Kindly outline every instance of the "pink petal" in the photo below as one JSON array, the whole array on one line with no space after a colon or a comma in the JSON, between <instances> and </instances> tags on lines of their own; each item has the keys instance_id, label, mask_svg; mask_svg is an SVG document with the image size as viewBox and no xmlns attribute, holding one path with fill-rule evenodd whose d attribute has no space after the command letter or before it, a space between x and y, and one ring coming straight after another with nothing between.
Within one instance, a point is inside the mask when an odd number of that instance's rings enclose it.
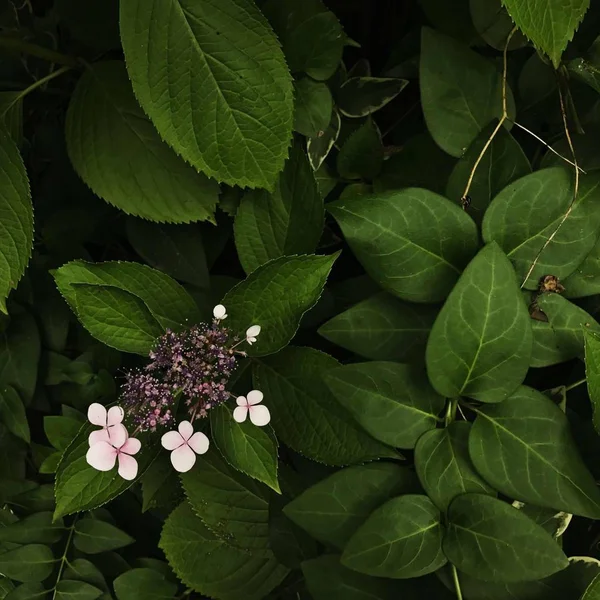
<instances>
[{"instance_id":1,"label":"pink petal","mask_svg":"<svg viewBox=\"0 0 600 600\"><path fill-rule=\"evenodd\" d=\"M264 426L270 422L270 414L269 410L266 406L262 405L259 405L250 407L250 419L253 424L257 426Z\"/></svg>"},{"instance_id":2,"label":"pink petal","mask_svg":"<svg viewBox=\"0 0 600 600\"><path fill-rule=\"evenodd\" d=\"M94 469L101 471L109 471L114 467L117 456L117 450L107 442L101 441L89 448L86 456L86 460Z\"/></svg>"},{"instance_id":3,"label":"pink petal","mask_svg":"<svg viewBox=\"0 0 600 600\"><path fill-rule=\"evenodd\" d=\"M127 430L123 424L119 424L112 426L108 427L109 442L116 448L121 448L126 442L128 438L128 434Z\"/></svg>"},{"instance_id":4,"label":"pink petal","mask_svg":"<svg viewBox=\"0 0 600 600\"><path fill-rule=\"evenodd\" d=\"M120 448L120 452L129 455L135 455L140 451L141 447L141 443L139 439L135 438L128 438L126 442Z\"/></svg>"},{"instance_id":5,"label":"pink petal","mask_svg":"<svg viewBox=\"0 0 600 600\"><path fill-rule=\"evenodd\" d=\"M247 418L248 410L249 410L247 406L239 406L234 409L233 413L233 417L235 421L239 423L243 423L246 419Z\"/></svg>"},{"instance_id":6,"label":"pink petal","mask_svg":"<svg viewBox=\"0 0 600 600\"><path fill-rule=\"evenodd\" d=\"M248 402L245 396L240 396L236 398L236 402L238 406L244 406L244 407L248 405Z\"/></svg>"},{"instance_id":7,"label":"pink petal","mask_svg":"<svg viewBox=\"0 0 600 600\"><path fill-rule=\"evenodd\" d=\"M191 438L194 433L194 429L191 423L187 421L183 421L179 423L178 428L179 432L185 441L187 441Z\"/></svg>"},{"instance_id":8,"label":"pink petal","mask_svg":"<svg viewBox=\"0 0 600 600\"><path fill-rule=\"evenodd\" d=\"M188 441L188 445L192 448L192 450L198 454L202 454L206 453L209 447L209 439L204 433L200 432L196 432Z\"/></svg>"},{"instance_id":9,"label":"pink petal","mask_svg":"<svg viewBox=\"0 0 600 600\"><path fill-rule=\"evenodd\" d=\"M196 455L192 449L186 444L174 450L171 454L171 462L176 471L183 473L188 472L194 465L196 461Z\"/></svg>"},{"instance_id":10,"label":"pink petal","mask_svg":"<svg viewBox=\"0 0 600 600\"><path fill-rule=\"evenodd\" d=\"M185 440L182 438L181 434L177 431L171 431L164 434L161 439L161 443L163 447L167 450L174 450L185 444Z\"/></svg>"},{"instance_id":11,"label":"pink petal","mask_svg":"<svg viewBox=\"0 0 600 600\"><path fill-rule=\"evenodd\" d=\"M124 415L124 411L121 407L117 406L113 406L108 410L107 423L110 426L119 424L123 421Z\"/></svg>"},{"instance_id":12,"label":"pink petal","mask_svg":"<svg viewBox=\"0 0 600 600\"><path fill-rule=\"evenodd\" d=\"M258 390L253 390L248 393L247 397L249 406L250 405L254 405L259 403L263 400L264 396L262 392Z\"/></svg>"},{"instance_id":13,"label":"pink petal","mask_svg":"<svg viewBox=\"0 0 600 600\"><path fill-rule=\"evenodd\" d=\"M105 442L110 443L110 437L107 429L102 429L91 432L88 439L88 443L90 447L100 442Z\"/></svg>"},{"instance_id":14,"label":"pink petal","mask_svg":"<svg viewBox=\"0 0 600 600\"><path fill-rule=\"evenodd\" d=\"M88 420L93 424L99 426L106 427L107 421L107 412L104 406L98 403L94 403L89 406L88 411Z\"/></svg>"},{"instance_id":15,"label":"pink petal","mask_svg":"<svg viewBox=\"0 0 600 600\"><path fill-rule=\"evenodd\" d=\"M137 475L138 471L138 464L135 458L127 454L120 452L118 457L119 465L118 472L121 477L126 480L130 481L135 479Z\"/></svg>"}]
</instances>

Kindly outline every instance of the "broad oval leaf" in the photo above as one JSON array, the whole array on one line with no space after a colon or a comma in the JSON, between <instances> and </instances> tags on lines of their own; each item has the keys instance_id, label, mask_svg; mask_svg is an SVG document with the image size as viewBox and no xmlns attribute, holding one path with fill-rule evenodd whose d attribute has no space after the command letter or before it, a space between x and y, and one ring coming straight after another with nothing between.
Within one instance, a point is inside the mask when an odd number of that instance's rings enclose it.
<instances>
[{"instance_id":1,"label":"broad oval leaf","mask_svg":"<svg viewBox=\"0 0 600 600\"><path fill-rule=\"evenodd\" d=\"M54 596L56 600L95 600L99 598L103 595L103 591L92 585L86 582L63 579L56 584L56 591Z\"/></svg>"},{"instance_id":2,"label":"broad oval leaf","mask_svg":"<svg viewBox=\"0 0 600 600\"><path fill-rule=\"evenodd\" d=\"M595 519L600 518L600 490L580 457L571 433L567 418L560 408L544 395L530 388L521 387L505 401L497 405L479 408L469 439L469 453L478 472L487 482L506 496L539 506L551 508Z\"/></svg>"},{"instance_id":3,"label":"broad oval leaf","mask_svg":"<svg viewBox=\"0 0 600 600\"><path fill-rule=\"evenodd\" d=\"M2 218L0 225L0 312L7 313L6 300L11 290L15 288L23 275L31 255L33 243L33 212L27 172L18 148L15 142L6 130L2 129L0 133L0 186L0 211Z\"/></svg>"},{"instance_id":4,"label":"broad oval leaf","mask_svg":"<svg viewBox=\"0 0 600 600\"><path fill-rule=\"evenodd\" d=\"M340 111L344 116L355 118L364 117L377 111L396 97L408 83L406 79L392 78L379 78L367 76L356 76L348 79L341 85L336 95L337 104Z\"/></svg>"},{"instance_id":5,"label":"broad oval leaf","mask_svg":"<svg viewBox=\"0 0 600 600\"><path fill-rule=\"evenodd\" d=\"M438 421L438 415L444 407L445 399L432 388L422 368L411 365L404 365L391 362L369 362L357 364L354 363L331 370L325 374L325 382L340 404L346 408L363 428L375 438L394 447L405 449L412 449L421 435L435 427Z\"/></svg>"},{"instance_id":6,"label":"broad oval leaf","mask_svg":"<svg viewBox=\"0 0 600 600\"><path fill-rule=\"evenodd\" d=\"M443 545L444 552L452 564L469 575L485 581L498 582L509 582L532 581L546 577L567 567L568 559L553 538L545 530L519 511L506 503L486 495L468 493L458 496L450 505L448 512L448 526Z\"/></svg>"},{"instance_id":7,"label":"broad oval leaf","mask_svg":"<svg viewBox=\"0 0 600 600\"><path fill-rule=\"evenodd\" d=\"M127 534L113 525L104 521L92 518L85 518L77 521L74 530L73 545L80 551L86 554L96 554L113 550L132 544L135 540Z\"/></svg>"},{"instance_id":8,"label":"broad oval leaf","mask_svg":"<svg viewBox=\"0 0 600 600\"><path fill-rule=\"evenodd\" d=\"M451 501L458 495L469 492L496 495L495 491L482 479L476 471L469 455L468 446L469 435L471 427L470 423L457 421L442 429L436 429L423 434L418 441L415 450L415 468L420 481L428 496L441 511L446 511Z\"/></svg>"},{"instance_id":9,"label":"broad oval leaf","mask_svg":"<svg viewBox=\"0 0 600 600\"><path fill-rule=\"evenodd\" d=\"M389 463L372 463L365 465L345 468L324 479L306 490L285 506L283 513L317 540L342 549L354 533L373 511L385 502L392 496L417 491L419 485L410 469Z\"/></svg>"},{"instance_id":10,"label":"broad oval leaf","mask_svg":"<svg viewBox=\"0 0 600 600\"><path fill-rule=\"evenodd\" d=\"M525 379L531 353L532 337L530 319L525 303L520 292L512 266L497 244L493 243L484 247L470 263L453 289L435 322L428 341L426 356L429 377L435 389L444 396L453 397L463 395L485 402L501 402Z\"/></svg>"},{"instance_id":11,"label":"broad oval leaf","mask_svg":"<svg viewBox=\"0 0 600 600\"><path fill-rule=\"evenodd\" d=\"M231 185L272 188L287 155L293 119L292 81L276 36L252 0L122 0L120 4L120 30L128 70L136 97L164 140L189 163L209 176Z\"/></svg>"},{"instance_id":12,"label":"broad oval leaf","mask_svg":"<svg viewBox=\"0 0 600 600\"><path fill-rule=\"evenodd\" d=\"M22 519L0 527L0 542L4 543L8 542L18 544L52 544L60 540L66 531L62 519L53 520L52 512L45 511L34 513Z\"/></svg>"},{"instance_id":13,"label":"broad oval leaf","mask_svg":"<svg viewBox=\"0 0 600 600\"><path fill-rule=\"evenodd\" d=\"M29 425L25 411L24 405L17 391L11 385L7 385L0 388L0 423L6 427L12 434L20 438L28 444L31 440Z\"/></svg>"},{"instance_id":14,"label":"broad oval leaf","mask_svg":"<svg viewBox=\"0 0 600 600\"><path fill-rule=\"evenodd\" d=\"M600 294L600 237L595 246L573 273L563 281L565 292L565 296L569 298L577 298L590 296Z\"/></svg>"},{"instance_id":15,"label":"broad oval leaf","mask_svg":"<svg viewBox=\"0 0 600 600\"><path fill-rule=\"evenodd\" d=\"M351 248L369 275L384 288L402 299L417 302L437 302L443 300L454 285L462 270L475 253L478 245L478 237L476 225L464 211L444 198L425 189L411 188L405 190L335 202L327 208L337 220Z\"/></svg>"},{"instance_id":16,"label":"broad oval leaf","mask_svg":"<svg viewBox=\"0 0 600 600\"><path fill-rule=\"evenodd\" d=\"M341 561L343 565L356 571L370 575L400 579L417 577L436 571L448 561L442 552L442 543L443 531L439 511L426 496L409 494L390 500L374 511L364 524L356 532L345 547Z\"/></svg>"},{"instance_id":17,"label":"broad oval leaf","mask_svg":"<svg viewBox=\"0 0 600 600\"><path fill-rule=\"evenodd\" d=\"M188 586L203 594L223 600L238 600L242 598L249 600L260 600L264 597L283 580L288 573L288 569L279 564L272 555L268 557L256 557L229 545L210 531L194 513L190 505L184 502L170 514L163 527L159 545L177 576Z\"/></svg>"},{"instance_id":18,"label":"broad oval leaf","mask_svg":"<svg viewBox=\"0 0 600 600\"><path fill-rule=\"evenodd\" d=\"M386 457L398 457L392 449L369 436L336 400L323 381L324 374L339 366L338 362L329 355L307 347L289 347L274 356L263 359L254 365L254 380L256 388L262 390L271 413L273 427L279 439L292 449L314 460L327 464L341 466Z\"/></svg>"},{"instance_id":19,"label":"broad oval leaf","mask_svg":"<svg viewBox=\"0 0 600 600\"><path fill-rule=\"evenodd\" d=\"M553 275L562 279L572 274L597 243L600 226L600 215L596 209L600 196L600 174L582 175L578 197L570 210L573 199L573 178L571 173L559 166L534 172L510 184L495 197L485 215L482 226L483 237L485 242L496 241L512 261L520 280L524 280L535 261L535 267L524 285L526 289L536 289L542 276ZM565 220L566 211L570 211Z\"/></svg>"},{"instance_id":20,"label":"broad oval leaf","mask_svg":"<svg viewBox=\"0 0 600 600\"><path fill-rule=\"evenodd\" d=\"M591 333L585 333L585 361L587 384L588 393L590 398L593 414L593 423L596 430L600 435L600 335Z\"/></svg>"},{"instance_id":21,"label":"broad oval leaf","mask_svg":"<svg viewBox=\"0 0 600 600\"><path fill-rule=\"evenodd\" d=\"M57 561L54 557L51 549L47 546L39 544L30 544L17 547L0 554L0 572L7 577L16 581L29 583L30 582L40 582L46 579L52 572Z\"/></svg>"},{"instance_id":22,"label":"broad oval leaf","mask_svg":"<svg viewBox=\"0 0 600 600\"><path fill-rule=\"evenodd\" d=\"M310 138L322 136L329 125L332 116L333 102L331 92L325 83L315 81L308 77L304 77L294 82L295 97L294 108L294 130L297 132Z\"/></svg>"},{"instance_id":23,"label":"broad oval leaf","mask_svg":"<svg viewBox=\"0 0 600 600\"><path fill-rule=\"evenodd\" d=\"M167 580L163 574L151 568L135 568L122 574L114 580L113 584L117 600L172 600L177 594L177 584L171 581Z\"/></svg>"},{"instance_id":24,"label":"broad oval leaf","mask_svg":"<svg viewBox=\"0 0 600 600\"><path fill-rule=\"evenodd\" d=\"M179 223L203 220L213 220L219 189L217 184L198 172L175 153L161 138L136 101L124 64L118 61L97 62L83 74L73 94L67 114L65 134L69 156L76 171L84 181L98 196L127 213L153 221Z\"/></svg>"},{"instance_id":25,"label":"broad oval leaf","mask_svg":"<svg viewBox=\"0 0 600 600\"><path fill-rule=\"evenodd\" d=\"M45 600L48 596L48 592L41 583L25 583L17 587L5 597L5 600Z\"/></svg>"}]
</instances>

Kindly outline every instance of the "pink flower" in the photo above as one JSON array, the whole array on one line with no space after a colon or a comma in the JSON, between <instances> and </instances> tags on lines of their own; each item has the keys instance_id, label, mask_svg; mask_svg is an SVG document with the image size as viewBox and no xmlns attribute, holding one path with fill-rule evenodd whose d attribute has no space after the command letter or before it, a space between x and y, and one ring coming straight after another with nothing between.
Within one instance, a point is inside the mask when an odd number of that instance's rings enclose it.
<instances>
[{"instance_id":1,"label":"pink flower","mask_svg":"<svg viewBox=\"0 0 600 600\"><path fill-rule=\"evenodd\" d=\"M125 438L115 441L113 435L113 443L101 440L90 447L86 455L87 462L94 468L100 471L109 471L114 467L118 458L118 473L124 480L134 480L138 472L138 464L136 459L132 456L138 453L141 447L141 442L135 438Z\"/></svg>"},{"instance_id":2,"label":"pink flower","mask_svg":"<svg viewBox=\"0 0 600 600\"><path fill-rule=\"evenodd\" d=\"M171 431L164 434L161 441L163 447L171 452L171 461L176 471L183 473L188 472L194 465L196 461L196 454L202 454L206 453L209 447L209 440L206 435L200 432L195 433L192 424L187 421L179 422L178 431Z\"/></svg>"},{"instance_id":3,"label":"pink flower","mask_svg":"<svg viewBox=\"0 0 600 600\"><path fill-rule=\"evenodd\" d=\"M247 397L241 396L236 399L237 405L233 413L234 420L240 423L244 422L249 414L251 422L257 426L264 426L270 422L270 413L267 407L259 404L263 399L263 393L258 390L253 390L248 393Z\"/></svg>"},{"instance_id":4,"label":"pink flower","mask_svg":"<svg viewBox=\"0 0 600 600\"><path fill-rule=\"evenodd\" d=\"M90 447L101 441L113 443L117 446L125 442L128 436L126 428L122 423L124 416L124 412L122 408L118 406L113 406L107 411L105 407L98 403L92 403L88 409L88 420L94 425L101 426L103 429L94 431L90 435L88 441Z\"/></svg>"}]
</instances>

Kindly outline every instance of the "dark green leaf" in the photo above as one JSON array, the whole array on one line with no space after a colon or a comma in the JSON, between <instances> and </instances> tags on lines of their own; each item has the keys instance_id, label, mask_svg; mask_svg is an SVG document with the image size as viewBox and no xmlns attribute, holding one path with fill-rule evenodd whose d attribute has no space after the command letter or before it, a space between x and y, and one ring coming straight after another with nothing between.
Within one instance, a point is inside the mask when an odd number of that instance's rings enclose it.
<instances>
[{"instance_id":1,"label":"dark green leaf","mask_svg":"<svg viewBox=\"0 0 600 600\"><path fill-rule=\"evenodd\" d=\"M61 580L57 585L54 597L58 600L96 600L104 593L99 589L88 583L80 581L66 580Z\"/></svg>"},{"instance_id":2,"label":"dark green leaf","mask_svg":"<svg viewBox=\"0 0 600 600\"><path fill-rule=\"evenodd\" d=\"M178 474L174 469L167 453L160 453L148 468L141 479L142 493L142 513L154 508L161 507L169 507L174 508L179 502L182 494Z\"/></svg>"},{"instance_id":3,"label":"dark green leaf","mask_svg":"<svg viewBox=\"0 0 600 600\"><path fill-rule=\"evenodd\" d=\"M384 152L380 132L375 122L370 118L357 129L343 144L337 157L337 168L340 176L349 179L374 179L380 172L383 164Z\"/></svg>"},{"instance_id":4,"label":"dark green leaf","mask_svg":"<svg viewBox=\"0 0 600 600\"><path fill-rule=\"evenodd\" d=\"M587 387L592 407L593 415L593 423L596 430L600 435L600 335L589 333L585 333L585 361L587 381Z\"/></svg>"},{"instance_id":5,"label":"dark green leaf","mask_svg":"<svg viewBox=\"0 0 600 600\"><path fill-rule=\"evenodd\" d=\"M337 140L341 129L341 121L339 113L334 107L331 114L331 118L329 123L322 135L308 139L307 142L307 150L309 161L314 171L321 170L324 161L327 157L333 146ZM317 172L317 179L323 197L327 196L319 178Z\"/></svg>"},{"instance_id":6,"label":"dark green leaf","mask_svg":"<svg viewBox=\"0 0 600 600\"><path fill-rule=\"evenodd\" d=\"M77 549L86 554L96 554L113 550L126 546L136 541L121 530L107 522L91 518L85 518L77 521L75 525L75 531L73 542Z\"/></svg>"},{"instance_id":7,"label":"dark green leaf","mask_svg":"<svg viewBox=\"0 0 600 600\"><path fill-rule=\"evenodd\" d=\"M366 116L375 112L395 98L409 82L405 79L393 78L378 78L367 76L355 76L348 79L342 85L336 95L337 104L341 113L345 116L356 118Z\"/></svg>"},{"instance_id":8,"label":"dark green leaf","mask_svg":"<svg viewBox=\"0 0 600 600\"><path fill-rule=\"evenodd\" d=\"M512 50L520 48L527 45L527 40L520 31L516 31L511 34L514 24L506 9L502 5L502 0L470 0L470 12L474 27L484 40L491 46L497 50L503 51L507 44L509 34L511 37L507 49Z\"/></svg>"},{"instance_id":9,"label":"dark green leaf","mask_svg":"<svg viewBox=\"0 0 600 600\"><path fill-rule=\"evenodd\" d=\"M91 561L81 558L77 558L69 561L64 571L64 578L67 579L77 581L83 581L92 585L100 589L104 592L108 592L109 589L105 579L101 571Z\"/></svg>"},{"instance_id":10,"label":"dark green leaf","mask_svg":"<svg viewBox=\"0 0 600 600\"><path fill-rule=\"evenodd\" d=\"M577 298L600 294L600 238L595 246L573 273L562 282L565 288L565 295L570 298Z\"/></svg>"},{"instance_id":11,"label":"dark green leaf","mask_svg":"<svg viewBox=\"0 0 600 600\"><path fill-rule=\"evenodd\" d=\"M48 546L37 544L32 544L19 547L0 554L0 572L11 579L21 582L40 582L46 579L52 572L56 561L51 550Z\"/></svg>"},{"instance_id":12,"label":"dark green leaf","mask_svg":"<svg viewBox=\"0 0 600 600\"><path fill-rule=\"evenodd\" d=\"M294 130L308 137L318 137L322 136L329 125L332 116L333 104L331 93L326 84L315 81L308 77L306 77L294 82L295 96L294 111Z\"/></svg>"},{"instance_id":13,"label":"dark green leaf","mask_svg":"<svg viewBox=\"0 0 600 600\"><path fill-rule=\"evenodd\" d=\"M586 590L584 594L580 600L600 600L600 574L595 577L595 578Z\"/></svg>"},{"instance_id":14,"label":"dark green leaf","mask_svg":"<svg viewBox=\"0 0 600 600\"><path fill-rule=\"evenodd\" d=\"M0 423L4 425L11 433L29 444L31 440L29 426L23 403L19 395L15 389L9 385L0 390Z\"/></svg>"},{"instance_id":15,"label":"dark green leaf","mask_svg":"<svg viewBox=\"0 0 600 600\"><path fill-rule=\"evenodd\" d=\"M588 85L597 92L600 92L600 69L598 65L586 60L582 58L576 58L568 63L568 70L575 78L579 79Z\"/></svg>"},{"instance_id":16,"label":"dark green leaf","mask_svg":"<svg viewBox=\"0 0 600 600\"><path fill-rule=\"evenodd\" d=\"M39 583L24 583L16 588L3 599L6 600L33 600L37 599L41 600L46 599L48 593L44 587Z\"/></svg>"},{"instance_id":17,"label":"dark green leaf","mask_svg":"<svg viewBox=\"0 0 600 600\"><path fill-rule=\"evenodd\" d=\"M163 575L150 568L139 568L127 572L118 577L114 582L115 593L118 600L171 600L176 597L177 588L176 584L165 579Z\"/></svg>"},{"instance_id":18,"label":"dark green leaf","mask_svg":"<svg viewBox=\"0 0 600 600\"><path fill-rule=\"evenodd\" d=\"M80 421L69 417L59 416L44 416L44 431L49 441L54 448L62 452L67 448L79 431L82 425Z\"/></svg>"},{"instance_id":19,"label":"dark green leaf","mask_svg":"<svg viewBox=\"0 0 600 600\"><path fill-rule=\"evenodd\" d=\"M8 542L22 544L51 544L59 541L65 532L65 528L61 518L53 522L53 516L51 512L39 512L31 515L4 527L0 527L0 542Z\"/></svg>"},{"instance_id":20,"label":"dark green leaf","mask_svg":"<svg viewBox=\"0 0 600 600\"><path fill-rule=\"evenodd\" d=\"M428 342L426 356L429 378L437 391L447 397L468 396L484 402L500 402L510 394L525 378L531 353L532 335L529 315L518 286L513 268L497 244L493 243L484 247L470 263L453 289L435 322Z\"/></svg>"},{"instance_id":21,"label":"dark green leaf","mask_svg":"<svg viewBox=\"0 0 600 600\"><path fill-rule=\"evenodd\" d=\"M556 539L560 538L566 530L572 519L573 515L562 511L558 512L556 510L545 507L541 507L530 504L525 504L519 501L514 501L511 505L526 515L537 524L547 531L550 535Z\"/></svg>"}]
</instances>

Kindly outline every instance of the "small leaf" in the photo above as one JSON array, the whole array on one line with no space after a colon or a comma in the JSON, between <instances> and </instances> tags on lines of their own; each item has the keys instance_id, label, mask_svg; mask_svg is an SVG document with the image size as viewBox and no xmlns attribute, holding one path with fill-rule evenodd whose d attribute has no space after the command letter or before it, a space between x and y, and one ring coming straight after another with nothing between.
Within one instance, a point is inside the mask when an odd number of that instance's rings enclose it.
<instances>
[{"instance_id":1,"label":"small leaf","mask_svg":"<svg viewBox=\"0 0 600 600\"><path fill-rule=\"evenodd\" d=\"M525 378L531 353L532 335L529 315L518 286L513 268L497 244L493 243L484 247L470 263L453 289L435 322L428 341L426 359L429 377L435 389L442 395L448 397L467 396L483 402L500 402L510 394Z\"/></svg>"},{"instance_id":2,"label":"small leaf","mask_svg":"<svg viewBox=\"0 0 600 600\"><path fill-rule=\"evenodd\" d=\"M284 514L318 540L342 549L358 528L369 516L373 511L394 495L413 492L419 487L410 469L389 463L372 463L367 465L345 468L324 479L306 490L285 506Z\"/></svg>"},{"instance_id":3,"label":"small leaf","mask_svg":"<svg viewBox=\"0 0 600 600\"><path fill-rule=\"evenodd\" d=\"M120 575L113 583L117 600L171 600L176 597L177 589L177 584L167 580L161 573L149 568L137 568Z\"/></svg>"},{"instance_id":4,"label":"small leaf","mask_svg":"<svg viewBox=\"0 0 600 600\"><path fill-rule=\"evenodd\" d=\"M385 289L405 300L416 302L435 302L443 300L454 285L462 270L475 253L478 245L476 226L470 217L460 208L446 199L425 189L411 188L405 190L335 202L328 207L340 226L353 251L369 275Z\"/></svg>"},{"instance_id":5,"label":"small leaf","mask_svg":"<svg viewBox=\"0 0 600 600\"><path fill-rule=\"evenodd\" d=\"M122 0L120 4L120 31L128 70L136 97L164 140L190 164L207 175L230 185L272 188L287 155L293 119L293 98L292 81L276 36L255 4L250 0L191 0ZM155 26L168 23L169 27Z\"/></svg>"},{"instance_id":6,"label":"small leaf","mask_svg":"<svg viewBox=\"0 0 600 600\"><path fill-rule=\"evenodd\" d=\"M340 365L330 356L310 348L290 346L276 355L257 362L254 368L254 385L264 393L265 403L270 409L273 427L279 439L292 449L312 459L327 464L339 466L371 460L382 457L397 457L396 452L370 437L359 426L333 396L322 379L324 374Z\"/></svg>"},{"instance_id":7,"label":"small leaf","mask_svg":"<svg viewBox=\"0 0 600 600\"><path fill-rule=\"evenodd\" d=\"M355 118L367 116L375 112L393 100L408 84L408 80L396 78L379 78L367 76L357 76L348 78L341 86L336 95L337 104L341 113L345 116Z\"/></svg>"},{"instance_id":8,"label":"small leaf","mask_svg":"<svg viewBox=\"0 0 600 600\"><path fill-rule=\"evenodd\" d=\"M54 448L62 452L68 447L81 428L81 421L68 417L51 415L44 417L44 431L49 441Z\"/></svg>"},{"instance_id":9,"label":"small leaf","mask_svg":"<svg viewBox=\"0 0 600 600\"><path fill-rule=\"evenodd\" d=\"M535 390L523 386L502 403L477 409L477 416L469 438L469 453L478 472L488 483L506 496L542 507L546 507L596 519L600 514L600 491L580 457L570 431L569 423L564 413L548 398Z\"/></svg>"},{"instance_id":10,"label":"small leaf","mask_svg":"<svg viewBox=\"0 0 600 600\"><path fill-rule=\"evenodd\" d=\"M325 375L325 382L340 404L346 408L363 428L375 438L391 446L406 449L412 449L422 434L436 427L438 415L444 407L445 399L437 394L430 385L423 370L419 367L388 362L368 362L343 366L329 371Z\"/></svg>"},{"instance_id":11,"label":"small leaf","mask_svg":"<svg viewBox=\"0 0 600 600\"><path fill-rule=\"evenodd\" d=\"M255 479L264 483L279 493L280 489L277 474L278 461L277 441L268 429L254 426L249 420L238 424L232 417L232 411L228 406L222 405L210 411L211 432L215 444L227 462L236 469Z\"/></svg>"},{"instance_id":12,"label":"small leaf","mask_svg":"<svg viewBox=\"0 0 600 600\"><path fill-rule=\"evenodd\" d=\"M333 146L337 140L341 129L341 121L339 113L334 107L332 111L331 118L329 123L322 135L318 135L307 140L307 150L309 161L314 171L318 171L322 166L324 161L327 157ZM320 186L323 197L327 195L321 185ZM317 182L319 180L317 175Z\"/></svg>"},{"instance_id":13,"label":"small leaf","mask_svg":"<svg viewBox=\"0 0 600 600\"><path fill-rule=\"evenodd\" d=\"M31 440L29 426L23 403L17 391L12 386L7 386L0 390L0 423L4 425L11 433L29 444Z\"/></svg>"},{"instance_id":14,"label":"small leaf","mask_svg":"<svg viewBox=\"0 0 600 600\"><path fill-rule=\"evenodd\" d=\"M375 122L370 118L357 129L343 144L337 157L337 168L340 176L349 179L374 179L380 172L383 164L384 152L380 132Z\"/></svg>"},{"instance_id":15,"label":"small leaf","mask_svg":"<svg viewBox=\"0 0 600 600\"><path fill-rule=\"evenodd\" d=\"M77 558L69 561L64 570L64 578L67 579L77 581L83 581L92 585L105 592L109 592L109 589L105 579L101 571L90 561L82 558Z\"/></svg>"},{"instance_id":16,"label":"small leaf","mask_svg":"<svg viewBox=\"0 0 600 600\"><path fill-rule=\"evenodd\" d=\"M475 494L463 494L455 499L450 505L448 513L448 527L443 546L444 552L452 564L469 575L486 581L497 582L508 582L531 581L546 577L567 567L568 562L567 558L551 536L533 521L507 503L485 495Z\"/></svg>"},{"instance_id":17,"label":"small leaf","mask_svg":"<svg viewBox=\"0 0 600 600\"><path fill-rule=\"evenodd\" d=\"M306 136L310 138L322 136L329 125L332 116L333 104L332 94L326 84L315 81L307 76L294 82L295 97L294 110L294 131Z\"/></svg>"},{"instance_id":18,"label":"small leaf","mask_svg":"<svg viewBox=\"0 0 600 600\"><path fill-rule=\"evenodd\" d=\"M11 579L21 582L40 582L46 579L53 571L56 561L51 550L48 546L37 544L31 544L29 545L24 545L0 554L0 572Z\"/></svg>"},{"instance_id":19,"label":"small leaf","mask_svg":"<svg viewBox=\"0 0 600 600\"><path fill-rule=\"evenodd\" d=\"M154 221L177 223L213 219L219 191L217 184L198 172L177 155L162 139L135 99L124 63L117 61L96 62L81 76L72 97L67 114L65 134L69 156L76 171L84 181L97 195L126 213Z\"/></svg>"},{"instance_id":20,"label":"small leaf","mask_svg":"<svg viewBox=\"0 0 600 600\"><path fill-rule=\"evenodd\" d=\"M53 520L53 516L51 512L39 512L30 515L9 525L0 528L0 542L8 542L22 544L52 544L60 540L66 530L61 519Z\"/></svg>"},{"instance_id":21,"label":"small leaf","mask_svg":"<svg viewBox=\"0 0 600 600\"><path fill-rule=\"evenodd\" d=\"M597 432L600 434L600 335L592 333L585 333L585 361L588 393L590 398L593 413L593 417L592 421Z\"/></svg>"},{"instance_id":22,"label":"small leaf","mask_svg":"<svg viewBox=\"0 0 600 600\"><path fill-rule=\"evenodd\" d=\"M102 596L103 591L86 582L67 580L58 581L56 588L56 592L54 597L58 600L95 600Z\"/></svg>"},{"instance_id":23,"label":"small leaf","mask_svg":"<svg viewBox=\"0 0 600 600\"><path fill-rule=\"evenodd\" d=\"M427 497L422 495L406 495L390 500L374 511L364 524L356 532L345 547L341 561L343 565L356 571L370 575L400 579L418 577L435 571L443 566L447 561L442 552L442 540L443 532L439 512Z\"/></svg>"},{"instance_id":24,"label":"small leaf","mask_svg":"<svg viewBox=\"0 0 600 600\"><path fill-rule=\"evenodd\" d=\"M421 483L428 496L441 511L445 512L453 499L461 494L470 492L483 494L496 495L494 491L477 473L469 455L468 442L471 425L466 422L456 422L450 424L444 429L436 429L423 434L418 441L415 450L415 468Z\"/></svg>"},{"instance_id":25,"label":"small leaf","mask_svg":"<svg viewBox=\"0 0 600 600\"><path fill-rule=\"evenodd\" d=\"M92 518L84 518L76 522L73 543L78 550L86 554L96 554L113 550L132 544L135 540L121 530L107 522Z\"/></svg>"}]
</instances>

